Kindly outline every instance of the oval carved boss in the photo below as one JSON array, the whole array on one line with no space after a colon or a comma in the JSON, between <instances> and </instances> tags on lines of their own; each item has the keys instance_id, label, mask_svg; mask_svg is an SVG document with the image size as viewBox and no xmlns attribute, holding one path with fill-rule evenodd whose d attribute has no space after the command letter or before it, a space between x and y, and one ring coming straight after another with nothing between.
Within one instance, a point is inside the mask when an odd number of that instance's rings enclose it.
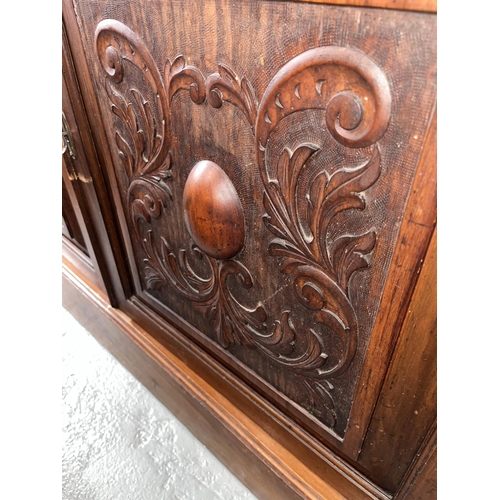
<instances>
[{"instance_id":1,"label":"oval carved boss","mask_svg":"<svg viewBox=\"0 0 500 500\"><path fill-rule=\"evenodd\" d=\"M236 255L243 247L245 234L243 209L234 185L224 171L215 163L204 159L195 165L189 175L184 189L183 198L184 219L188 230L195 243L208 255L217 259L228 259Z\"/></svg>"}]
</instances>

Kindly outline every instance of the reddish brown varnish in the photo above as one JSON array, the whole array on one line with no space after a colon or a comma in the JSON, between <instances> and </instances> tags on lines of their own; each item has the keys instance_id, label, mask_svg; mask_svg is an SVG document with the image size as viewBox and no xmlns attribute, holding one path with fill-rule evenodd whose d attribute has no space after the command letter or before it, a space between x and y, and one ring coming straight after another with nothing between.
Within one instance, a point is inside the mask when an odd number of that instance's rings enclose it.
<instances>
[{"instance_id":1,"label":"reddish brown varnish","mask_svg":"<svg viewBox=\"0 0 500 500\"><path fill-rule=\"evenodd\" d=\"M435 274L433 270L436 217L436 25L435 2L421 0L193 1L188 10L182 0L135 0L110 3L106 0L63 0L63 107L76 153L63 152L63 242L66 304L95 326L91 331L260 498L363 499L402 500L435 498L435 361Z\"/></svg>"},{"instance_id":2,"label":"reddish brown varnish","mask_svg":"<svg viewBox=\"0 0 500 500\"><path fill-rule=\"evenodd\" d=\"M189 175L184 189L183 198L184 219L189 232L195 243L207 254L218 259L227 259L233 257L242 249L245 236L243 210L235 188L230 179L218 165L207 160L196 163Z\"/></svg>"}]
</instances>

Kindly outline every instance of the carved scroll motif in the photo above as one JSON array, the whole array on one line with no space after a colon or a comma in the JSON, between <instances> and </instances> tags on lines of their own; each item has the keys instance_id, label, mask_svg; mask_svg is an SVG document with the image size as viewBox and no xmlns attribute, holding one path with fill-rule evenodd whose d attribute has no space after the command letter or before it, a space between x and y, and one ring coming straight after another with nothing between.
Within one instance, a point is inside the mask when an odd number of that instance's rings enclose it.
<instances>
[{"instance_id":1,"label":"carved scroll motif","mask_svg":"<svg viewBox=\"0 0 500 500\"><path fill-rule=\"evenodd\" d=\"M260 305L252 309L242 306L227 289L227 277L234 273L246 289L254 285L249 271L241 263L234 261L220 261L204 254L196 246L191 249L194 257L207 259L211 275L207 278L200 276L189 265L185 248L180 250L178 257L174 255L166 237L162 235L158 243L152 231L143 224L161 216L163 211L172 200L172 193L168 185L172 164L169 140L170 107L174 94L181 90L188 90L192 101L197 104L203 103L206 98L204 79L200 71L192 66L187 66L183 57L179 56L172 62L166 61L163 80L148 50L134 32L120 22L113 20L105 20L98 24L95 36L97 52L108 79L106 87L112 106L112 111L122 122L127 130L128 140L117 132L115 140L123 166L129 178L129 208L136 238L147 257L144 261L145 280L147 288L158 288L167 284L182 296L192 301L197 308L203 311L213 326L219 343L226 348L236 342L244 341L245 337L241 332L262 328L267 315ZM125 97L110 83L119 84L124 80L125 61L139 68L157 100L158 116L154 115L151 105L136 88L130 90L134 103L127 103Z\"/></svg>"},{"instance_id":2,"label":"carved scroll motif","mask_svg":"<svg viewBox=\"0 0 500 500\"><path fill-rule=\"evenodd\" d=\"M256 154L264 189L265 225L276 236L269 248L270 255L282 258L281 271L290 276L298 299L307 308L314 311L316 323L327 327L341 348L332 349L334 342L328 342L311 327L307 333L295 331L289 311L284 311L276 324L273 338L280 340L268 346L270 355L296 372L299 379L314 399L312 405L326 421L335 426L335 412L331 391L333 387L327 379L344 373L352 362L357 348L358 330L356 314L349 297L349 282L353 273L368 266L366 256L373 251L376 241L375 230L360 235L338 234L331 243L327 243L327 233L333 229L335 218L340 212L351 209L364 210L365 202L362 192L371 187L378 179L381 165L378 141L386 132L391 112L391 98L387 80L378 66L365 55L350 49L338 47L319 47L300 54L284 66L271 81L265 91L258 109L255 125ZM324 109L326 126L333 137L342 145L351 148L372 147L371 159L355 168L342 168L332 173L324 170L312 177L307 167L308 160L319 151L319 146L310 143L302 144L293 151L286 149L281 153L271 176L266 153L273 133L281 120L295 113L311 109ZM307 186L307 225L300 220L298 187L302 180ZM224 86L226 100L236 105L249 116L240 103L252 100L234 97L243 84L234 84L230 91ZM214 92L218 87L214 78L207 90ZM253 91L246 90L245 95L253 95Z\"/></svg>"},{"instance_id":3,"label":"carved scroll motif","mask_svg":"<svg viewBox=\"0 0 500 500\"><path fill-rule=\"evenodd\" d=\"M336 422L332 378L344 373L350 366L356 352L358 335L357 316L350 299L349 285L352 274L369 265L367 257L376 246L375 230L360 234L336 234L334 221L341 212L354 209L363 210L366 203L362 193L373 185L380 175L381 155L377 142L384 134L390 119L391 101L388 83L381 69L364 54L351 49L327 46L308 50L288 62L269 83L259 104L250 82L245 78L240 79L227 65L219 64L218 71L205 78L195 67L185 65L183 56L165 64L164 81L141 39L119 21L107 20L99 23L96 33L96 48L109 81L106 85L113 112L125 126L128 138L116 133L115 140L129 183L129 208L136 237L145 254L145 281L148 288L169 285L204 313L214 328L217 340L223 348L240 343L257 349L294 373L308 395L311 412L334 429ZM252 288L253 280L249 270L234 258L222 260L209 256L193 245L191 255L208 261L209 277L199 276L191 267L184 249L175 257L165 236L157 242L149 225L173 200L168 184L172 164L168 134L172 96L182 89L189 90L192 102L220 108L225 101L233 104L243 113L255 136L256 158L264 188L264 224L274 236L269 248L269 254L279 259L281 272L289 276L298 302L313 314L315 323L331 333L327 336L314 326L304 331L296 331L292 311L286 310L271 324L261 303L249 309L237 301L227 287L227 277L234 274L244 288ZM371 158L354 168L343 167L332 172L326 169L314 174L307 166L313 155L320 155L320 146L306 142L291 150L285 147L273 165L268 150L280 121L292 114L309 109L324 110L326 127L335 140L347 148L371 148ZM124 61L136 66L143 74L157 100L156 115L138 90L130 89L134 102L129 104L114 86L124 79ZM306 186L306 214L299 210L299 186Z\"/></svg>"}]
</instances>

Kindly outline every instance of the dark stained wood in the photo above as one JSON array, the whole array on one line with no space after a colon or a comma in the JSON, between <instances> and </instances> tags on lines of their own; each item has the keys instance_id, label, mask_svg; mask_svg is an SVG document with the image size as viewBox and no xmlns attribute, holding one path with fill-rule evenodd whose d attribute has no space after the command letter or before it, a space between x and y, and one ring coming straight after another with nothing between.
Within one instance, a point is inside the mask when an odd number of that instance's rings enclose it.
<instances>
[{"instance_id":1,"label":"dark stained wood","mask_svg":"<svg viewBox=\"0 0 500 500\"><path fill-rule=\"evenodd\" d=\"M156 340L119 310L111 308L104 295L88 281L82 278L68 262L63 261L63 306L149 390L179 418L217 457L232 472L260 499L299 498L334 500L362 500L372 498L388 499L383 493L375 494L364 491L351 482L337 469L318 464L318 455L299 445L290 451L281 443L282 431L272 416L259 412L258 424L253 420L256 416L255 408L246 401L226 377L218 375L209 366L211 361L200 358L195 370L187 366L185 358L191 354L178 351L179 357ZM232 387L232 398L228 400L226 390ZM206 372L207 368L212 373L211 378ZM236 400L238 407L232 403L231 399Z\"/></svg>"},{"instance_id":2,"label":"dark stained wood","mask_svg":"<svg viewBox=\"0 0 500 500\"><path fill-rule=\"evenodd\" d=\"M397 497L403 500L433 500L437 499L437 448L436 446L424 467L411 485L411 487L407 492L405 496Z\"/></svg>"},{"instance_id":3,"label":"dark stained wood","mask_svg":"<svg viewBox=\"0 0 500 500\"><path fill-rule=\"evenodd\" d=\"M264 391L322 437L341 448L354 391L374 319L368 312L376 308L425 132L426 118L422 116L412 128L412 134L401 143L396 135L407 128L413 112L430 114L435 87L419 84L415 74L425 73L426 84L434 75L433 47L410 54L412 45L400 49L405 57L388 56L376 64L377 38L389 21L433 38L433 16L413 14L411 26L405 14L303 5L289 6L287 14L295 29L277 70L268 61L277 53L265 25L245 5L217 2L202 4L208 15L186 11L172 1L176 22L189 30L208 17L211 6L227 10L230 19L249 19L259 44L241 43L217 52L208 43L202 50L197 37L152 42L123 22L111 19L93 22L100 4L77 5L83 24L82 38L90 56L89 67L98 98L109 106L100 108L115 164L108 177L115 175L119 199L112 198L117 208L126 207L121 228L124 241L131 239L128 256L138 296L155 309L162 303L165 317L172 321L170 310L190 323L192 336L232 364L235 358L258 373ZM183 188L193 165L206 159L223 166L243 206L246 232L244 249L232 260L216 260L213 255L193 252L182 209ZM360 15L365 29L380 29L352 38L358 50L334 45L323 46L328 30L321 24L335 13L354 25ZM150 3L147 14L155 21L149 32L167 33L175 28L161 26L171 18L160 3ZM174 49L188 55L167 59L164 70L151 50L173 42L195 44ZM230 66L256 60L259 45L267 48L261 65L253 65L239 76ZM393 93L398 79L414 80L413 94ZM283 8L280 4L263 4L266 18L280 18ZM324 112L309 115L313 121L304 127L298 116L311 109ZM209 49L199 67L186 61ZM226 28L226 17L219 17L218 28L221 36ZM216 126L220 117L228 122L227 129ZM336 158L337 168L325 163L330 156ZM214 342L227 350L225 355L212 346ZM131 17L126 7L122 9L121 18ZM291 128L296 138L288 143ZM388 198L383 206L374 200ZM323 32L323 39L310 34Z\"/></svg>"},{"instance_id":4,"label":"dark stained wood","mask_svg":"<svg viewBox=\"0 0 500 500\"><path fill-rule=\"evenodd\" d=\"M76 201L73 190L70 186L66 186L67 181L64 180L65 176L69 182L69 177L67 168L65 164L65 160L63 155L63 172L62 195L62 207L63 229L63 233L88 256L88 252L77 215L76 216L74 205Z\"/></svg>"},{"instance_id":5,"label":"dark stained wood","mask_svg":"<svg viewBox=\"0 0 500 500\"><path fill-rule=\"evenodd\" d=\"M367 356L357 391L345 443L354 453L353 457L357 457L360 451L365 431L370 419L402 325L436 222L436 192L436 131L437 116L435 114L429 131L424 152L417 170L411 196L405 212L403 223L392 262L371 340L372 348L368 350Z\"/></svg>"},{"instance_id":6,"label":"dark stained wood","mask_svg":"<svg viewBox=\"0 0 500 500\"><path fill-rule=\"evenodd\" d=\"M437 400L437 300L436 293L437 273L436 264L437 237L435 231L419 277L383 387L358 461L376 477L380 479L382 487L390 491L396 490L424 439L436 418Z\"/></svg>"},{"instance_id":7,"label":"dark stained wood","mask_svg":"<svg viewBox=\"0 0 500 500\"><path fill-rule=\"evenodd\" d=\"M326 482L335 488L338 480L333 472L337 471L355 484L365 493L375 498L385 499L388 495L372 482L359 473L356 467L330 451L327 446L316 440L299 424L278 409L242 380L216 361L212 355L208 355L170 325L165 323L161 317L151 312L150 308L137 299L133 299L122 307L128 317L139 324L158 342L179 356L185 364L199 375L225 397L270 434L294 456L299 457ZM243 371L245 365L239 365L239 374ZM229 382L225 388L222 381Z\"/></svg>"},{"instance_id":8,"label":"dark stained wood","mask_svg":"<svg viewBox=\"0 0 500 500\"><path fill-rule=\"evenodd\" d=\"M77 154L77 159L71 161L73 172L71 177L77 197L84 213L84 219L88 237L90 256L94 263L112 304L117 305L119 301L124 299L124 294L128 292L128 280L126 268L121 257L121 247L114 226L114 211L110 208L108 195L102 179L102 171L92 135L80 85L80 81L77 77L72 52L76 51L76 56L80 63L84 61L84 57L78 50L79 46L73 41L70 48L65 22L62 29L63 55L62 59L63 85L62 103L71 131ZM63 2L63 14L67 7ZM97 144L103 144L98 138ZM69 22L75 19L70 17Z\"/></svg>"},{"instance_id":9,"label":"dark stained wood","mask_svg":"<svg viewBox=\"0 0 500 500\"><path fill-rule=\"evenodd\" d=\"M98 306L115 325L115 342L124 335L134 339L123 348L157 369L168 362L157 353L165 349L199 377L195 385L163 379L158 390L195 392L205 383L214 398L224 397L231 407L208 405L235 437L244 440L253 460L274 463L269 468L276 494L283 478L289 489L310 499L345 490L349 497L387 498L409 482L424 436L435 417L430 337L411 335L417 325L430 325L435 317L418 278L428 251L436 220L435 150L436 146L436 15L414 11L436 8L430 2L368 2L371 8L310 2L206 0L187 8L180 0L113 3L63 0L63 19L68 32L65 44L65 77L70 89L65 98L76 110L68 120L75 131L78 157L86 161L71 174L89 236L89 252L116 312ZM262 442L242 437L241 413L251 419ZM425 390L419 386L418 353L425 357ZM280 451L266 455L260 445L278 443ZM349 483L339 487L337 474ZM427 272L427 286L436 288ZM278 467L286 454L286 467Z\"/></svg>"},{"instance_id":10,"label":"dark stained wood","mask_svg":"<svg viewBox=\"0 0 500 500\"><path fill-rule=\"evenodd\" d=\"M62 234L68 238L70 238L71 240L72 237L66 223L66 221L63 213L62 222Z\"/></svg>"},{"instance_id":11,"label":"dark stained wood","mask_svg":"<svg viewBox=\"0 0 500 500\"><path fill-rule=\"evenodd\" d=\"M62 244L62 255L77 268L82 275L96 283L99 283L99 277L91 260L79 247L75 245L73 241L69 240L65 237L63 237Z\"/></svg>"},{"instance_id":12,"label":"dark stained wood","mask_svg":"<svg viewBox=\"0 0 500 500\"><path fill-rule=\"evenodd\" d=\"M397 493L394 499L401 500L435 500L437 497L437 437L435 425L424 445L415 458L411 472Z\"/></svg>"}]
</instances>

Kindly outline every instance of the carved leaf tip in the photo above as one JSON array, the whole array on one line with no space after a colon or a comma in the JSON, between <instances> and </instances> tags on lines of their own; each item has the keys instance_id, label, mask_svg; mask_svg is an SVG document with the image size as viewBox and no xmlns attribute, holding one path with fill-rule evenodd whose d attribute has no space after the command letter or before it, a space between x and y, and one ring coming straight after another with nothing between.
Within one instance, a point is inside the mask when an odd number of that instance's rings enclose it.
<instances>
[{"instance_id":1,"label":"carved leaf tip","mask_svg":"<svg viewBox=\"0 0 500 500\"><path fill-rule=\"evenodd\" d=\"M179 55L174 58L174 59L172 63L171 63L169 58L167 58L166 63L166 68L168 68L168 75L172 75L184 69L185 65L185 59L183 55Z\"/></svg>"},{"instance_id":2,"label":"carved leaf tip","mask_svg":"<svg viewBox=\"0 0 500 500\"><path fill-rule=\"evenodd\" d=\"M222 79L230 80L228 81L235 87L240 87L240 82L238 77L234 71L228 66L223 63L219 63L218 66L219 74Z\"/></svg>"},{"instance_id":3,"label":"carved leaf tip","mask_svg":"<svg viewBox=\"0 0 500 500\"><path fill-rule=\"evenodd\" d=\"M358 236L347 235L337 238L329 248L328 253L330 264L339 285L347 295L349 282L351 277L354 272L370 266L366 256L373 251L376 243L376 234L373 230Z\"/></svg>"},{"instance_id":4,"label":"carved leaf tip","mask_svg":"<svg viewBox=\"0 0 500 500\"><path fill-rule=\"evenodd\" d=\"M255 123L257 104L255 93L251 84L246 77L240 79L232 69L222 63L218 63L218 73L211 74L206 80L206 91L208 95L210 105L215 108L220 108L224 101L230 102L243 112L253 131Z\"/></svg>"}]
</instances>

